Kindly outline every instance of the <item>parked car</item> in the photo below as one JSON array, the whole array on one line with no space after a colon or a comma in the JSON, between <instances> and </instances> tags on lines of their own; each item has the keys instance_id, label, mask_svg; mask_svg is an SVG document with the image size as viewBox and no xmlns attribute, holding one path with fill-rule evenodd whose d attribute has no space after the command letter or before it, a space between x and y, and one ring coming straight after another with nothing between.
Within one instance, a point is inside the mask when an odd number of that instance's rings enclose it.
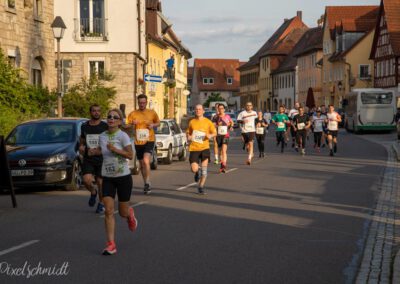
<instances>
[{"instance_id":1,"label":"parked car","mask_svg":"<svg viewBox=\"0 0 400 284\"><path fill-rule=\"evenodd\" d=\"M10 167L12 179L15 186L20 187L55 185L64 187L67 190L78 190L82 184L81 163L79 152L79 146L80 126L87 120L80 118L66 118L58 119L54 118L29 121L20 124L13 129L6 139L6 145Z\"/></svg>"},{"instance_id":2,"label":"parked car","mask_svg":"<svg viewBox=\"0 0 400 284\"><path fill-rule=\"evenodd\" d=\"M171 164L174 156L176 156L181 161L185 161L187 157L187 140L186 135L181 129L178 125L175 120L169 119L165 119L160 121L160 126L156 129L157 153L157 157L162 160L166 164Z\"/></svg>"}]
</instances>

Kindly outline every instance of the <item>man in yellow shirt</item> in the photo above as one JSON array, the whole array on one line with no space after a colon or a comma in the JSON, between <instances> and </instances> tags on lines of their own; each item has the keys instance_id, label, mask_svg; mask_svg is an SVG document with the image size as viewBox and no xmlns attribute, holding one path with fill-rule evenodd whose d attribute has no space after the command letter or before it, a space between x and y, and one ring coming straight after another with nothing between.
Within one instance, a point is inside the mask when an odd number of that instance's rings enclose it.
<instances>
[{"instance_id":1,"label":"man in yellow shirt","mask_svg":"<svg viewBox=\"0 0 400 284\"><path fill-rule=\"evenodd\" d=\"M208 119L204 117L204 109L202 105L197 105L195 108L195 118L190 121L189 126L186 133L187 134L187 138L190 143L189 150L190 154L189 161L191 165L191 171L196 174L194 175L195 182L198 182L198 194L205 194L204 189L205 182L207 177L207 169L210 157L210 147L209 140L216 136L216 129L213 123ZM199 165L199 161L201 161L201 170Z\"/></svg>"},{"instance_id":2,"label":"man in yellow shirt","mask_svg":"<svg viewBox=\"0 0 400 284\"><path fill-rule=\"evenodd\" d=\"M142 94L137 97L139 109L132 112L128 115L127 122L127 128L133 126L134 131L135 135L135 147L137 159L140 161L141 171L144 183L144 194L148 194L151 192L150 181L150 162L152 153L154 148L155 140L155 134L154 129L160 125L160 121L157 113L153 110L147 109L147 95Z\"/></svg>"}]
</instances>

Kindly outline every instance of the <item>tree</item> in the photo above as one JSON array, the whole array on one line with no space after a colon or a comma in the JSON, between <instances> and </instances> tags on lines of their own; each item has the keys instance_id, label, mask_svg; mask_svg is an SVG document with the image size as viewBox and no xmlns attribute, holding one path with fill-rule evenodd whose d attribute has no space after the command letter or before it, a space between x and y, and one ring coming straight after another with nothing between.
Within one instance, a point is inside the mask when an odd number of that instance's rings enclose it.
<instances>
[{"instance_id":1,"label":"tree","mask_svg":"<svg viewBox=\"0 0 400 284\"><path fill-rule=\"evenodd\" d=\"M211 93L211 94L207 99L205 103L202 105L205 107L209 107L209 106L211 102L226 101L221 95L220 93Z\"/></svg>"}]
</instances>

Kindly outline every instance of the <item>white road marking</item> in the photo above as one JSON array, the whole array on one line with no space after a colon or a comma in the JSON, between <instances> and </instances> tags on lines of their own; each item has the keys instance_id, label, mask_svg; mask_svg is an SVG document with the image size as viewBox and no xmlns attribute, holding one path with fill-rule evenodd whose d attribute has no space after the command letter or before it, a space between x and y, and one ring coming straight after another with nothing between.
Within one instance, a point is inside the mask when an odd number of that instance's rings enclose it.
<instances>
[{"instance_id":1,"label":"white road marking","mask_svg":"<svg viewBox=\"0 0 400 284\"><path fill-rule=\"evenodd\" d=\"M136 208L134 207L138 207L140 206L149 203L146 201L141 201L143 202L139 202L133 205L132 205L128 207ZM114 215L120 212L118 211L120 210L116 210L115 212L114 210ZM105 218L105 215L103 214L99 216L101 217L99 218Z\"/></svg>"},{"instance_id":2,"label":"white road marking","mask_svg":"<svg viewBox=\"0 0 400 284\"><path fill-rule=\"evenodd\" d=\"M178 188L177 191L182 191L190 187L197 185L197 183L192 183L183 187Z\"/></svg>"},{"instance_id":3,"label":"white road marking","mask_svg":"<svg viewBox=\"0 0 400 284\"><path fill-rule=\"evenodd\" d=\"M33 241L26 242L21 244L17 246L12 247L8 249L1 251L0 252L0 256L4 255L9 253L23 248L34 244L39 242L39 240L31 240Z\"/></svg>"},{"instance_id":4,"label":"white road marking","mask_svg":"<svg viewBox=\"0 0 400 284\"><path fill-rule=\"evenodd\" d=\"M233 168L227 171L226 172L226 173L230 173L235 171L239 169L237 168Z\"/></svg>"}]
</instances>

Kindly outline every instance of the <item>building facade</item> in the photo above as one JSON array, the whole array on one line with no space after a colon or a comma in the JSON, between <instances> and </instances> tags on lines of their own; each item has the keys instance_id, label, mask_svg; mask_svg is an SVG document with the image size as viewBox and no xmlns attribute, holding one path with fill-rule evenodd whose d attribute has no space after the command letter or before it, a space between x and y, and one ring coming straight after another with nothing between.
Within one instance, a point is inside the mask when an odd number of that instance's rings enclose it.
<instances>
[{"instance_id":1,"label":"building facade","mask_svg":"<svg viewBox=\"0 0 400 284\"><path fill-rule=\"evenodd\" d=\"M394 91L397 97L397 105L400 109L400 0L382 0L379 9L379 15L377 18L376 28L371 51L370 57L373 61L375 72L373 73L374 79L374 87L389 89Z\"/></svg>"},{"instance_id":2,"label":"building facade","mask_svg":"<svg viewBox=\"0 0 400 284\"><path fill-rule=\"evenodd\" d=\"M378 12L378 6L340 6L332 7L328 6L325 11L323 31L323 51L322 74L322 91L325 105L332 104L340 108L342 101L346 94L354 88L366 88L373 87L372 74L373 63L369 58L369 54L374 34L374 29Z\"/></svg>"},{"instance_id":3,"label":"building facade","mask_svg":"<svg viewBox=\"0 0 400 284\"><path fill-rule=\"evenodd\" d=\"M53 1L24 0L5 0L0 2L0 47L13 66L22 69L21 73L31 84L46 86L50 89L56 88L57 81L56 76L54 48L54 39L52 30L50 26L54 19Z\"/></svg>"},{"instance_id":4,"label":"building facade","mask_svg":"<svg viewBox=\"0 0 400 284\"><path fill-rule=\"evenodd\" d=\"M97 76L101 78L111 74L114 78L109 84L116 87L117 93L115 101L116 107L124 105L127 114L136 108L136 96L144 92L144 66L146 62L145 15L145 0L132 1L128 0L121 0L117 2L109 0L73 0L69 1L54 0L54 15L62 17L67 27L61 43L61 57L63 64L63 88L65 92L72 85L80 82L83 77Z\"/></svg>"},{"instance_id":5,"label":"building facade","mask_svg":"<svg viewBox=\"0 0 400 284\"><path fill-rule=\"evenodd\" d=\"M236 59L195 59L194 62L193 80L191 98L191 108L194 108L198 103L203 105L212 94L219 94L227 103L229 109L236 110L240 109L241 105L239 95L238 97L240 75L238 69L241 63Z\"/></svg>"}]
</instances>

